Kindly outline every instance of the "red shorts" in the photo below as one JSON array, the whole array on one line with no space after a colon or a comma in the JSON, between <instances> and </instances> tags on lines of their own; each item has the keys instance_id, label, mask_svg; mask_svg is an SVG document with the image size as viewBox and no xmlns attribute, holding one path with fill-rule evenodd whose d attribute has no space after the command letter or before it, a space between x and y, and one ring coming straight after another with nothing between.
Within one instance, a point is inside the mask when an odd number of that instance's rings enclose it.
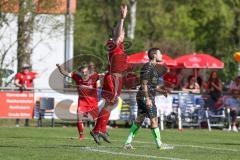
<instances>
[{"instance_id":1,"label":"red shorts","mask_svg":"<svg viewBox=\"0 0 240 160\"><path fill-rule=\"evenodd\" d=\"M85 100L79 99L78 101L78 105L77 112L78 114L83 113L83 114L87 113L85 114L89 113L95 121L95 119L97 119L99 112L98 106L98 102L97 99L91 97L91 99L83 99ZM89 100L91 101L88 101Z\"/></svg>"},{"instance_id":2,"label":"red shorts","mask_svg":"<svg viewBox=\"0 0 240 160\"><path fill-rule=\"evenodd\" d=\"M107 73L104 77L103 87L102 90L103 90L102 93L102 98L104 98L108 103L112 101L113 100L115 100L116 101L118 96L121 94L122 87L123 83L123 79L122 77L113 75L114 74ZM116 85L116 81L118 82L117 86L114 85Z\"/></svg>"}]
</instances>

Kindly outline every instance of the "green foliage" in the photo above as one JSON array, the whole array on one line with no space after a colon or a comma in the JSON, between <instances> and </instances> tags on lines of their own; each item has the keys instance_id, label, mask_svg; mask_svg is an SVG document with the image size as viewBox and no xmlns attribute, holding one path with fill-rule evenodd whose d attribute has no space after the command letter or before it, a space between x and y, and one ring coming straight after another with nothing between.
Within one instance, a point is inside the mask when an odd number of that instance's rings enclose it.
<instances>
[{"instance_id":1,"label":"green foliage","mask_svg":"<svg viewBox=\"0 0 240 160\"><path fill-rule=\"evenodd\" d=\"M151 47L159 47L166 53L173 57L177 57L184 54L194 52L202 52L210 54L224 61L225 65L225 69L221 72L224 80L228 81L236 75L237 68L237 64L232 58L233 52L240 49L239 43L240 35L239 23L240 11L240 0L220 0L216 1L202 0L150 0L138 0L137 5L135 39L131 41L132 45L127 51L129 55L134 52L143 51ZM87 53L95 55L107 62L107 52L104 48L105 42L110 36L113 27L119 19L119 7L122 1L112 0L98 0L94 1L84 0L78 0L78 8L75 17L75 32L74 37L75 45L74 50L76 55ZM125 25L126 30L130 16L128 14ZM124 2L129 4L129 0Z\"/></svg>"}]
</instances>

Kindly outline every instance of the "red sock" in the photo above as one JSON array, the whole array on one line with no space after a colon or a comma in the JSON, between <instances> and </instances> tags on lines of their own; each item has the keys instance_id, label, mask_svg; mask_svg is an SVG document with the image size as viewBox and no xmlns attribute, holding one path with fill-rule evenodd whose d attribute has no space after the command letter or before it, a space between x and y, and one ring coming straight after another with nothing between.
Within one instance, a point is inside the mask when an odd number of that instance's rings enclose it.
<instances>
[{"instance_id":1,"label":"red sock","mask_svg":"<svg viewBox=\"0 0 240 160\"><path fill-rule=\"evenodd\" d=\"M101 117L98 117L97 121L96 122L95 126L93 130L94 133L99 133L101 128L101 123L103 123L101 122ZM100 115L99 115L100 116Z\"/></svg>"},{"instance_id":2,"label":"red sock","mask_svg":"<svg viewBox=\"0 0 240 160\"><path fill-rule=\"evenodd\" d=\"M106 125L107 125L110 114L110 112L104 108L103 108L100 113L97 120L96 124L93 130L95 134L96 133L99 133L101 129L102 134L103 133L106 133Z\"/></svg>"},{"instance_id":3,"label":"red sock","mask_svg":"<svg viewBox=\"0 0 240 160\"><path fill-rule=\"evenodd\" d=\"M77 127L78 129L79 135L82 134L83 134L83 130L84 130L83 126L83 122L82 121L78 121L77 123Z\"/></svg>"},{"instance_id":4,"label":"red sock","mask_svg":"<svg viewBox=\"0 0 240 160\"><path fill-rule=\"evenodd\" d=\"M102 114L102 118L101 131L102 133L106 133L106 130L108 122L110 115L111 112L104 108L103 108L101 112Z\"/></svg>"}]
</instances>

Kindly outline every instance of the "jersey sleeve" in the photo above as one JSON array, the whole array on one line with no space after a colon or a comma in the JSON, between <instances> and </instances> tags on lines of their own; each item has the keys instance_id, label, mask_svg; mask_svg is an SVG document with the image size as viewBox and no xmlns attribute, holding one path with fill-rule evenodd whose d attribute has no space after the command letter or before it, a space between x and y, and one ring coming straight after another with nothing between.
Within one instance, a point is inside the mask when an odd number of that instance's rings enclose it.
<instances>
[{"instance_id":1,"label":"jersey sleeve","mask_svg":"<svg viewBox=\"0 0 240 160\"><path fill-rule=\"evenodd\" d=\"M73 72L71 74L71 78L75 81L79 80L78 79L78 77L77 73Z\"/></svg>"},{"instance_id":2,"label":"jersey sleeve","mask_svg":"<svg viewBox=\"0 0 240 160\"><path fill-rule=\"evenodd\" d=\"M36 72L31 72L31 76L32 80L35 79L38 73Z\"/></svg>"},{"instance_id":3,"label":"jersey sleeve","mask_svg":"<svg viewBox=\"0 0 240 160\"><path fill-rule=\"evenodd\" d=\"M15 77L16 80L20 80L21 78L21 74L19 73L17 73Z\"/></svg>"}]
</instances>

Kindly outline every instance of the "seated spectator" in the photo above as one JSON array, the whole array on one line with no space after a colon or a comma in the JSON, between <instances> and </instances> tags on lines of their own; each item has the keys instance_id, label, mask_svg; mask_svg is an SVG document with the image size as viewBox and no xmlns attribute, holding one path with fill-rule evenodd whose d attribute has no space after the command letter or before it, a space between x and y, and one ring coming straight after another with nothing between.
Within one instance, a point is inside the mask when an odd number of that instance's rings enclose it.
<instances>
[{"instance_id":1,"label":"seated spectator","mask_svg":"<svg viewBox=\"0 0 240 160\"><path fill-rule=\"evenodd\" d=\"M200 93L200 89L199 85L196 81L194 76L192 75L191 74L188 78L188 80L186 84L184 86L182 90L185 91L192 93Z\"/></svg>"},{"instance_id":2,"label":"seated spectator","mask_svg":"<svg viewBox=\"0 0 240 160\"><path fill-rule=\"evenodd\" d=\"M166 73L163 77L164 81L164 85L168 88L172 89L171 90L175 89L175 88L177 85L178 79L177 78L176 71L174 69L170 69L170 72Z\"/></svg>"},{"instance_id":3,"label":"seated spectator","mask_svg":"<svg viewBox=\"0 0 240 160\"><path fill-rule=\"evenodd\" d=\"M240 75L236 77L235 80L230 83L229 90L231 94L231 90L237 89L240 90Z\"/></svg>"},{"instance_id":4,"label":"seated spectator","mask_svg":"<svg viewBox=\"0 0 240 160\"><path fill-rule=\"evenodd\" d=\"M210 109L214 109L214 106L215 104L221 96L222 94L222 88L223 88L221 80L219 79L216 71L212 71L207 82L205 88L206 86L206 91L209 96L207 100L206 99L205 107L209 108Z\"/></svg>"},{"instance_id":5,"label":"seated spectator","mask_svg":"<svg viewBox=\"0 0 240 160\"><path fill-rule=\"evenodd\" d=\"M183 69L177 69L176 72L177 79L177 83L175 89L177 90L181 90L183 88L184 84L184 76L182 70Z\"/></svg>"},{"instance_id":6,"label":"seated spectator","mask_svg":"<svg viewBox=\"0 0 240 160\"><path fill-rule=\"evenodd\" d=\"M240 102L239 97L240 99L240 94L238 89L234 89L232 90L231 91L231 96L227 98L225 102L225 106L230 109L230 115L232 118L232 122L231 127L232 131L237 132L238 132L238 130L236 126L237 120L237 116L238 116L240 112L239 113L240 109Z\"/></svg>"},{"instance_id":7,"label":"seated spectator","mask_svg":"<svg viewBox=\"0 0 240 160\"><path fill-rule=\"evenodd\" d=\"M123 78L123 82L125 86L126 89L136 89L136 88L140 83L139 77L138 77L136 73L132 72L128 72L128 74Z\"/></svg>"},{"instance_id":8,"label":"seated spectator","mask_svg":"<svg viewBox=\"0 0 240 160\"><path fill-rule=\"evenodd\" d=\"M200 70L198 67L197 69L193 69L192 76L196 77L196 80L199 85L200 89L202 88L203 82L203 77L200 73L199 74Z\"/></svg>"}]
</instances>

